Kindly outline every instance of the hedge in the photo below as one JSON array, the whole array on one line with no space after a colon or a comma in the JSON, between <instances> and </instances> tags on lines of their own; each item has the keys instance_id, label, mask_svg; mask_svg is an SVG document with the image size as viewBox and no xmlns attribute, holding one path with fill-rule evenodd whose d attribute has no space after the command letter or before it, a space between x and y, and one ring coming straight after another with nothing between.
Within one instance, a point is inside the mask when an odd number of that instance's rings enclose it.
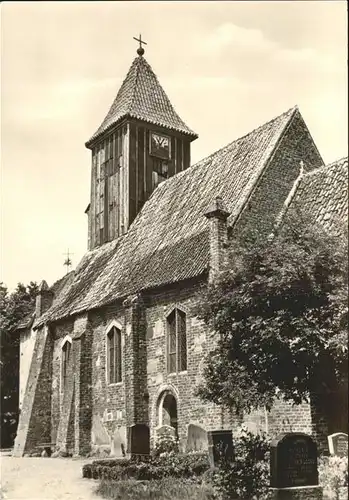
<instances>
[{"instance_id":1,"label":"hedge","mask_svg":"<svg viewBox=\"0 0 349 500\"><path fill-rule=\"evenodd\" d=\"M199 453L189 453L187 454L171 454L155 458L150 456L148 461L137 461L124 459L118 460L97 460L89 464L84 465L82 469L82 474L84 478L120 480L132 478L138 480L161 479L167 477L188 478L202 475L210 468L209 459L207 454Z\"/></svg>"}]
</instances>

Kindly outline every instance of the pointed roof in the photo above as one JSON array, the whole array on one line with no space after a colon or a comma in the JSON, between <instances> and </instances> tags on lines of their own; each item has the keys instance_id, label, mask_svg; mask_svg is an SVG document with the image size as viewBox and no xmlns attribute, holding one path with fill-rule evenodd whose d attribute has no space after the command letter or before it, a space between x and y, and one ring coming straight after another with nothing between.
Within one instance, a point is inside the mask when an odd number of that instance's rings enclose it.
<instances>
[{"instance_id":1,"label":"pointed roof","mask_svg":"<svg viewBox=\"0 0 349 500\"><path fill-rule=\"evenodd\" d=\"M90 147L94 140L121 120L126 117L134 118L191 136L192 140L199 136L186 125L176 112L151 67L142 55L138 55L134 60L122 84L114 101L102 123L95 133L86 143L86 147Z\"/></svg>"},{"instance_id":2,"label":"pointed roof","mask_svg":"<svg viewBox=\"0 0 349 500\"><path fill-rule=\"evenodd\" d=\"M194 165L158 185L124 236L87 252L76 269L71 282L56 296L55 303L38 321L37 326L47 321L53 321L91 309L97 308L137 292L204 275L209 267L209 232L208 221L204 214L217 195L223 199L230 214L228 222L232 227L248 202L250 196L293 120L302 120L297 106L233 142ZM315 156L313 167L323 165L321 157Z\"/></svg>"}]
</instances>

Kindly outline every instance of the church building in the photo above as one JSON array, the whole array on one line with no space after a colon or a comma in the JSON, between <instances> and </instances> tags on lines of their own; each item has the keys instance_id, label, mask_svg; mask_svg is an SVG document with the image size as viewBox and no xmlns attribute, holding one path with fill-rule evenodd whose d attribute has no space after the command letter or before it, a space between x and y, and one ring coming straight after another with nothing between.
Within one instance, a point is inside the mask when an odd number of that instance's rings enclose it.
<instances>
[{"instance_id":1,"label":"church building","mask_svg":"<svg viewBox=\"0 0 349 500\"><path fill-rule=\"evenodd\" d=\"M178 115L144 55L144 50L141 46L104 120L85 145L91 152L91 179L90 202L86 211L88 219L88 250L76 268L50 287L42 281L33 314L21 324L20 417L14 451L17 456L29 453L42 443L52 443L62 452L79 455L108 450L113 457L142 452L154 444L158 432L164 425L171 426L182 450L205 448L207 430L234 429L242 422L231 413L213 404L205 403L196 396L196 388L201 381L205 356L213 345L215 335L191 313L200 288L215 277L223 262L227 238L243 228L256 225L268 235L280 215L297 204L305 208L309 216L329 229L348 216L347 158L325 165L298 108L293 107L191 166L191 143L199 137ZM328 423L310 403L297 406L277 402L271 412L261 411L245 416L244 422L252 431L267 430L271 434L282 431L305 431L320 438L325 434L342 429L343 422Z\"/></svg>"}]
</instances>

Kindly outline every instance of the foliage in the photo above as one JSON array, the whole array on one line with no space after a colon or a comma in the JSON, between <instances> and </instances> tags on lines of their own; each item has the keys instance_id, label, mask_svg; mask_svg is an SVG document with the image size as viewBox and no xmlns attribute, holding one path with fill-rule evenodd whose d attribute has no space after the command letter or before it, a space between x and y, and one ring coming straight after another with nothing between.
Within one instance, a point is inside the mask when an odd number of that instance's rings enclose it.
<instances>
[{"instance_id":1,"label":"foliage","mask_svg":"<svg viewBox=\"0 0 349 500\"><path fill-rule=\"evenodd\" d=\"M96 479L100 478L115 480L122 480L131 478L139 480L161 479L166 477L189 478L193 478L202 474L209 469L209 462L207 454L200 453L172 454L163 454L157 457L151 457L146 461L118 460L101 460L95 461L91 464L84 465L82 471L83 477Z\"/></svg>"},{"instance_id":2,"label":"foliage","mask_svg":"<svg viewBox=\"0 0 349 500\"><path fill-rule=\"evenodd\" d=\"M234 439L234 448L235 456L233 461L222 460L213 475L212 480L213 485L220 498L239 499L244 499L249 500L263 498L267 493L269 485L269 454L270 444L268 439L265 434L254 434L250 432L242 426L239 432Z\"/></svg>"},{"instance_id":3,"label":"foliage","mask_svg":"<svg viewBox=\"0 0 349 500\"><path fill-rule=\"evenodd\" d=\"M319 459L318 469L319 473L319 482L321 486L323 486L325 495L330 499L339 500L341 497L341 493L343 490L347 491L348 485L348 457L330 456L328 457L324 456Z\"/></svg>"},{"instance_id":4,"label":"foliage","mask_svg":"<svg viewBox=\"0 0 349 500\"><path fill-rule=\"evenodd\" d=\"M38 288L36 283L32 282L26 286L20 283L14 291L9 294L6 286L0 282L0 330L1 338L0 353L1 351L0 366L1 400L1 447L7 447L12 446L17 426L18 416L19 372L19 335L16 331L16 326L27 316L33 311L36 296Z\"/></svg>"},{"instance_id":5,"label":"foliage","mask_svg":"<svg viewBox=\"0 0 349 500\"><path fill-rule=\"evenodd\" d=\"M102 479L101 489L110 491L108 498L124 498L120 496L110 496L125 494L125 498L136 498L139 493L146 495L154 494L154 498L158 498L152 490L152 485L160 484L172 484L180 479L182 485L190 485L190 490L193 495L197 491L201 491L198 485L205 485L204 491L210 493L210 498L233 498L246 499L261 498L266 493L269 483L269 441L265 435L254 435L242 426L234 437L234 446L235 456L233 461L226 461L222 459L219 466L214 470L210 469L209 459L207 453L193 452L184 454L166 453L156 457L152 456L145 462L136 462L131 460L121 459L98 460L83 467L83 477ZM177 491L178 498L193 498L183 493L182 497ZM127 485L127 493L120 485ZM209 498L205 496L201 498Z\"/></svg>"},{"instance_id":6,"label":"foliage","mask_svg":"<svg viewBox=\"0 0 349 500\"><path fill-rule=\"evenodd\" d=\"M347 237L342 232L332 235L308 221L302 213L298 213L297 218L290 216L272 237L267 238L257 230L246 230L230 242L227 263L217 282L204 289L194 313L206 323L211 331L218 333L215 347L208 356L204 374L205 382L198 390L200 397L218 404L224 404L242 413L265 405L269 410L275 397L280 393L285 400L298 404L308 400L309 393L328 393L336 389L347 377L347 323L348 315L347 294L348 280Z\"/></svg>"},{"instance_id":7,"label":"foliage","mask_svg":"<svg viewBox=\"0 0 349 500\"><path fill-rule=\"evenodd\" d=\"M178 443L178 439L174 436L172 428L168 429L164 428L163 433L157 437L154 450L153 451L153 455L156 457L161 455L164 453L178 453L179 449Z\"/></svg>"},{"instance_id":8,"label":"foliage","mask_svg":"<svg viewBox=\"0 0 349 500\"><path fill-rule=\"evenodd\" d=\"M213 489L211 485L206 483L196 483L189 480L185 480L172 478L164 478L164 479L148 481L142 482L143 481L128 480L114 481L102 480L96 492L98 494L104 498L115 500L212 500L215 498Z\"/></svg>"}]
</instances>

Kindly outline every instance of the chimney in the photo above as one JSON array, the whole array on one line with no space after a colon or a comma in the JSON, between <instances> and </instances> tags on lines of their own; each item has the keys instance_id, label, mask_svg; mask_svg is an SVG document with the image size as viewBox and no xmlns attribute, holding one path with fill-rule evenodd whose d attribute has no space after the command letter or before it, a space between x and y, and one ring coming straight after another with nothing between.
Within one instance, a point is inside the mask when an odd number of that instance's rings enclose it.
<instances>
[{"instance_id":1,"label":"chimney","mask_svg":"<svg viewBox=\"0 0 349 500\"><path fill-rule=\"evenodd\" d=\"M217 197L204 216L209 219L210 228L209 233L210 247L209 268L210 266L209 275L209 282L212 283L221 270L225 260L227 237L227 220L230 214L225 207L225 206L221 197Z\"/></svg>"},{"instance_id":2,"label":"chimney","mask_svg":"<svg viewBox=\"0 0 349 500\"><path fill-rule=\"evenodd\" d=\"M51 307L53 298L53 293L49 288L46 282L46 281L43 280L40 284L38 293L36 297L36 305L35 309L36 319L37 319L43 314Z\"/></svg>"}]
</instances>

